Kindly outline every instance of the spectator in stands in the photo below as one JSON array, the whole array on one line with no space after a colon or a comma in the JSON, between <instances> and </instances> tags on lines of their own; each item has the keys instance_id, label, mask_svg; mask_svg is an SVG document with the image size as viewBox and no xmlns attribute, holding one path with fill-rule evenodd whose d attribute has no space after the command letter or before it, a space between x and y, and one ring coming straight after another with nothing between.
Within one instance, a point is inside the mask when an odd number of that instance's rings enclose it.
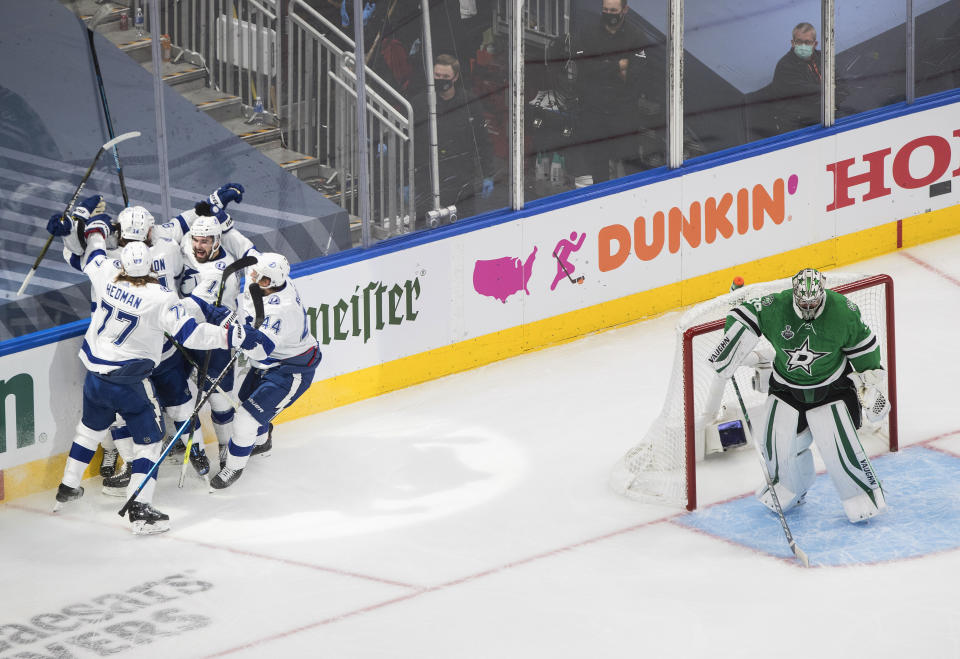
<instances>
[{"instance_id":1,"label":"spectator in stands","mask_svg":"<svg viewBox=\"0 0 960 659\"><path fill-rule=\"evenodd\" d=\"M777 117L780 131L785 132L820 123L821 117L822 54L816 47L818 43L816 30L812 24L802 21L793 30L790 50L778 61L769 91L769 97L778 101Z\"/></svg>"},{"instance_id":2,"label":"spectator in stands","mask_svg":"<svg viewBox=\"0 0 960 659\"><path fill-rule=\"evenodd\" d=\"M440 207L456 204L459 218L467 217L490 209L490 196L494 189L494 163L490 139L485 127L482 115L461 83L460 62L452 55L442 54L434 59ZM423 218L425 212L433 208L430 169L430 151L429 106L426 90L412 100L415 116L415 136L416 198L415 204L418 218Z\"/></svg>"},{"instance_id":3,"label":"spectator in stands","mask_svg":"<svg viewBox=\"0 0 960 659\"><path fill-rule=\"evenodd\" d=\"M626 0L601 0L601 13L578 31L573 40L573 61L576 71L576 86L580 104L574 139L577 145L567 165L580 175L591 175L594 184L610 179L611 161L616 169L615 176L633 173L639 154L639 136L643 130L662 129L664 122L659 119L663 109L662 101L665 91L665 71L654 69L647 52L657 44L636 24L628 20L629 9Z\"/></svg>"}]
</instances>

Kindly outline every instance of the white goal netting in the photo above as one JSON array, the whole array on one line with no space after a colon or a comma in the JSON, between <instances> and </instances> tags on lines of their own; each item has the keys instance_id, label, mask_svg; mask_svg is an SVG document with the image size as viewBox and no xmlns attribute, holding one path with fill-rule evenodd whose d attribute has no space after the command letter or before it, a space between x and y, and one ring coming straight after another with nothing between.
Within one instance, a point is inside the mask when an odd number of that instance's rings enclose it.
<instances>
[{"instance_id":1,"label":"white goal netting","mask_svg":"<svg viewBox=\"0 0 960 659\"><path fill-rule=\"evenodd\" d=\"M744 286L732 292L696 305L685 312L675 326L676 349L663 408L638 444L628 451L614 466L610 483L615 491L636 500L695 508L695 463L704 457L706 430L720 422L742 417L732 386L715 384L718 380L707 360L722 336L722 322L730 308L744 301L790 288L790 278ZM884 366L888 363L887 291L884 278L852 273L825 272L826 285L843 293L859 306L863 319L879 338ZM735 376L748 410L759 408L767 397L752 388L753 368L740 368ZM864 427L862 432L885 435L891 443L888 418L880 426ZM721 325L713 330L699 326L721 320ZM684 334L690 330L689 351L684 351ZM694 402L689 412L685 404L685 390ZM688 380L684 376L685 359L693 377ZM692 438L687 439L687 428L692 421ZM721 448L712 442L707 451ZM770 348L765 338L760 344Z\"/></svg>"}]
</instances>

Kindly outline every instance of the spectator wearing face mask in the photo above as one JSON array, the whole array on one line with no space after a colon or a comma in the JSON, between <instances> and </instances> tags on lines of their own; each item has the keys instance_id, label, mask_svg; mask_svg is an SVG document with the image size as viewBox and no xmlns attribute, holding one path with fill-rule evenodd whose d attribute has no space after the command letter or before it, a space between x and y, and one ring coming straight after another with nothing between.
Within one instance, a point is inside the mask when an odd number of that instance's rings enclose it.
<instances>
[{"instance_id":1,"label":"spectator wearing face mask","mask_svg":"<svg viewBox=\"0 0 960 659\"><path fill-rule=\"evenodd\" d=\"M664 121L660 118L665 85L664 72L655 70L651 54L656 44L639 26L628 20L629 10L626 0L601 0L601 13L582 24L573 39L572 62L575 68L575 85L579 99L579 109L574 138L574 175L592 175L593 184L609 179L613 162L615 175L634 173L628 168L621 172L624 161L635 161L639 153L639 136L641 129L662 130Z\"/></svg>"},{"instance_id":2,"label":"spectator wearing face mask","mask_svg":"<svg viewBox=\"0 0 960 659\"><path fill-rule=\"evenodd\" d=\"M821 104L822 58L821 51L816 49L818 43L816 29L810 23L800 22L793 30L790 50L778 61L769 93L772 98L779 101L778 117L781 133L820 123L821 119Z\"/></svg>"},{"instance_id":3,"label":"spectator wearing face mask","mask_svg":"<svg viewBox=\"0 0 960 659\"><path fill-rule=\"evenodd\" d=\"M494 186L494 163L492 149L480 107L470 97L461 83L460 62L452 55L442 54L435 57L434 74L436 97L438 164L440 188L440 207L456 204L459 218L463 218L491 209ZM415 141L416 210L418 218L422 219L425 212L433 208L430 169L430 138L428 97L426 90L411 100L415 115L414 137Z\"/></svg>"}]
</instances>

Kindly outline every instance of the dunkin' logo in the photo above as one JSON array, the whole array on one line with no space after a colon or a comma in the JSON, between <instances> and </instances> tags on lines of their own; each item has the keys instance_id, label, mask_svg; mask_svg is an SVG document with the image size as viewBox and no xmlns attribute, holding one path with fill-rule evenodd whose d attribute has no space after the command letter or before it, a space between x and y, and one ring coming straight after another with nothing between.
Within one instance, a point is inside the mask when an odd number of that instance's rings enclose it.
<instances>
[{"instance_id":1,"label":"dunkin' logo","mask_svg":"<svg viewBox=\"0 0 960 659\"><path fill-rule=\"evenodd\" d=\"M759 231L768 220L777 225L792 218L786 214L785 196L796 194L800 178L795 173L785 181L780 177L768 188L760 184L731 193L692 202L685 213L680 207L673 207L666 211L657 211L650 217L640 216L635 219L632 228L621 224L614 224L603 227L598 234L598 263L601 272L611 271L625 264L632 251L641 261L652 261L666 249L671 253L679 252L683 241L695 249L703 243L710 244L722 237L729 240L735 233L742 235L752 230Z\"/></svg>"}]
</instances>

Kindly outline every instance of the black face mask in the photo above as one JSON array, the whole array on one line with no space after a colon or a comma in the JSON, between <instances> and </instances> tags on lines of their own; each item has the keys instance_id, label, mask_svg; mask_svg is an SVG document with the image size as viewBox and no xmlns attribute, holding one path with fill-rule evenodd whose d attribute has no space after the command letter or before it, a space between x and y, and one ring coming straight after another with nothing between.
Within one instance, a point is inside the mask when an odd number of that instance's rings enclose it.
<instances>
[{"instance_id":1,"label":"black face mask","mask_svg":"<svg viewBox=\"0 0 960 659\"><path fill-rule=\"evenodd\" d=\"M607 13L602 13L602 19L603 23L608 27L613 28L617 27L620 23L622 18L622 13L613 14Z\"/></svg>"},{"instance_id":2,"label":"black face mask","mask_svg":"<svg viewBox=\"0 0 960 659\"><path fill-rule=\"evenodd\" d=\"M448 79L436 79L435 82L436 89L441 92L445 92L449 90L453 85L453 81Z\"/></svg>"}]
</instances>

